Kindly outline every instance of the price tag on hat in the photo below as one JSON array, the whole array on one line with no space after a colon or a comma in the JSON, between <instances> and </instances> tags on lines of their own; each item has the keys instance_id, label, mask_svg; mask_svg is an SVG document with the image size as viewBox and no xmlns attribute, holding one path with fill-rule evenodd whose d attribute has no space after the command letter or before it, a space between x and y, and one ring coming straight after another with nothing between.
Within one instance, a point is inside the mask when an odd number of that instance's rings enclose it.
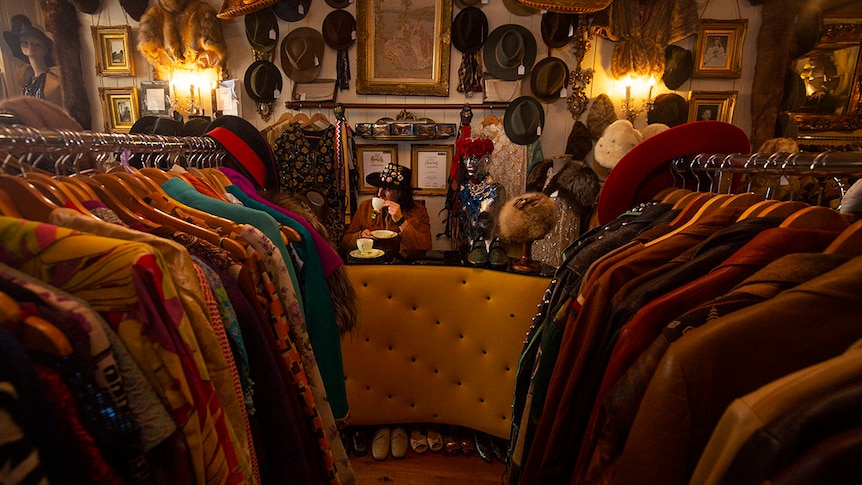
<instances>
[{"instance_id":1,"label":"price tag on hat","mask_svg":"<svg viewBox=\"0 0 862 485\"><path fill-rule=\"evenodd\" d=\"M269 34L269 39L274 40L276 40L277 36L275 29L270 29Z\"/></svg>"},{"instance_id":2,"label":"price tag on hat","mask_svg":"<svg viewBox=\"0 0 862 485\"><path fill-rule=\"evenodd\" d=\"M567 91L567 90L564 86L560 91L560 98L565 98L568 96Z\"/></svg>"},{"instance_id":3,"label":"price tag on hat","mask_svg":"<svg viewBox=\"0 0 862 485\"><path fill-rule=\"evenodd\" d=\"M315 66L319 66L320 64L320 62L318 57L315 53L314 60L314 64Z\"/></svg>"},{"instance_id":4,"label":"price tag on hat","mask_svg":"<svg viewBox=\"0 0 862 485\"><path fill-rule=\"evenodd\" d=\"M305 13L304 6L301 4L299 4L297 8L297 13L300 15L304 15Z\"/></svg>"},{"instance_id":5,"label":"price tag on hat","mask_svg":"<svg viewBox=\"0 0 862 485\"><path fill-rule=\"evenodd\" d=\"M520 75L524 75L525 73L525 66L522 64L520 64L517 69L517 74Z\"/></svg>"}]
</instances>

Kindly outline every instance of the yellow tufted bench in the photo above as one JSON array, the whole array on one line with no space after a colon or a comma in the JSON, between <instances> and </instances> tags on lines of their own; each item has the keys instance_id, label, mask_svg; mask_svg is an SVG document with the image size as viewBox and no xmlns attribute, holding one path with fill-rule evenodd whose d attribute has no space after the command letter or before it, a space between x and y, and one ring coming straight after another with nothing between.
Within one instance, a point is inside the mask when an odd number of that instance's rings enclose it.
<instances>
[{"instance_id":1,"label":"yellow tufted bench","mask_svg":"<svg viewBox=\"0 0 862 485\"><path fill-rule=\"evenodd\" d=\"M347 271L359 298L361 317L356 331L341 338L347 391L352 425L366 425L427 422L463 426L508 439L511 425L511 408L517 363L529 327L550 278L468 267L407 265L347 265Z\"/></svg>"}]
</instances>

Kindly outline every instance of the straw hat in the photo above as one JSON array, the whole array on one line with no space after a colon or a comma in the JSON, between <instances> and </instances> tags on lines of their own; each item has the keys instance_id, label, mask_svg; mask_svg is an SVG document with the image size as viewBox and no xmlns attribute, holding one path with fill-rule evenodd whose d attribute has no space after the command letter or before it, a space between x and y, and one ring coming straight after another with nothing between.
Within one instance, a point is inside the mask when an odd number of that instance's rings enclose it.
<instances>
[{"instance_id":1,"label":"straw hat","mask_svg":"<svg viewBox=\"0 0 862 485\"><path fill-rule=\"evenodd\" d=\"M247 0L224 0L222 5L215 17L222 19L231 19L250 14L270 7L276 4L277 0L253 0L250 2Z\"/></svg>"},{"instance_id":2,"label":"straw hat","mask_svg":"<svg viewBox=\"0 0 862 485\"><path fill-rule=\"evenodd\" d=\"M518 3L524 6L531 7L549 12L587 14L603 10L611 4L613 0L517 0Z\"/></svg>"}]
</instances>

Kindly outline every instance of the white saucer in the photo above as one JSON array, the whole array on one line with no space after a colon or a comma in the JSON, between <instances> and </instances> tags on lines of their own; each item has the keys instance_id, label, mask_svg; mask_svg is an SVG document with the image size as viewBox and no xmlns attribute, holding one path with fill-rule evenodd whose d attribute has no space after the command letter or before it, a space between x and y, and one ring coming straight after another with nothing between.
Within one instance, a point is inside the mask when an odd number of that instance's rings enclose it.
<instances>
[{"instance_id":1,"label":"white saucer","mask_svg":"<svg viewBox=\"0 0 862 485\"><path fill-rule=\"evenodd\" d=\"M372 230L372 236L377 239L388 239L397 236L396 232L388 230Z\"/></svg>"},{"instance_id":2,"label":"white saucer","mask_svg":"<svg viewBox=\"0 0 862 485\"><path fill-rule=\"evenodd\" d=\"M368 253L363 253L356 249L349 252L350 256L359 259L372 259L377 258L384 255L384 251L376 248L372 248Z\"/></svg>"}]
</instances>

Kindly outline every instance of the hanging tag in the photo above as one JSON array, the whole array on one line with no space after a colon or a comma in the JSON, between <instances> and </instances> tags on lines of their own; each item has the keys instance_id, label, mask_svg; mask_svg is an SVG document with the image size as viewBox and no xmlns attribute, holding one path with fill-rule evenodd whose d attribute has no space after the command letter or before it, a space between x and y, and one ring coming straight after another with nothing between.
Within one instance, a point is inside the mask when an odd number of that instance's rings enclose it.
<instances>
[{"instance_id":1,"label":"hanging tag","mask_svg":"<svg viewBox=\"0 0 862 485\"><path fill-rule=\"evenodd\" d=\"M540 136L541 136L542 132L542 128L540 124L538 127L537 125L537 135Z\"/></svg>"},{"instance_id":2,"label":"hanging tag","mask_svg":"<svg viewBox=\"0 0 862 485\"><path fill-rule=\"evenodd\" d=\"M517 70L517 74L520 75L524 75L525 73L525 66L522 64L518 66Z\"/></svg>"},{"instance_id":3,"label":"hanging tag","mask_svg":"<svg viewBox=\"0 0 862 485\"><path fill-rule=\"evenodd\" d=\"M317 56L318 55L315 55L314 60L314 64L315 66L319 66L320 64L319 60Z\"/></svg>"},{"instance_id":4,"label":"hanging tag","mask_svg":"<svg viewBox=\"0 0 862 485\"><path fill-rule=\"evenodd\" d=\"M540 9L540 14L543 15L548 12L547 11L547 10L542 9L541 11Z\"/></svg>"},{"instance_id":5,"label":"hanging tag","mask_svg":"<svg viewBox=\"0 0 862 485\"><path fill-rule=\"evenodd\" d=\"M356 40L356 31L354 30L352 31L351 32L351 38L352 40Z\"/></svg>"},{"instance_id":6,"label":"hanging tag","mask_svg":"<svg viewBox=\"0 0 862 485\"><path fill-rule=\"evenodd\" d=\"M273 92L273 97L277 99L280 97L280 90L276 89Z\"/></svg>"},{"instance_id":7,"label":"hanging tag","mask_svg":"<svg viewBox=\"0 0 862 485\"><path fill-rule=\"evenodd\" d=\"M551 198L557 198L559 195L559 190L556 190L548 196Z\"/></svg>"},{"instance_id":8,"label":"hanging tag","mask_svg":"<svg viewBox=\"0 0 862 485\"><path fill-rule=\"evenodd\" d=\"M298 93L298 97L300 101L305 101L306 99L306 93L302 92L303 93Z\"/></svg>"},{"instance_id":9,"label":"hanging tag","mask_svg":"<svg viewBox=\"0 0 862 485\"><path fill-rule=\"evenodd\" d=\"M269 34L269 39L274 40L277 38L277 35L275 30L274 29L270 29Z\"/></svg>"},{"instance_id":10,"label":"hanging tag","mask_svg":"<svg viewBox=\"0 0 862 485\"><path fill-rule=\"evenodd\" d=\"M568 37L572 37L574 34L574 26L570 24L568 33Z\"/></svg>"},{"instance_id":11,"label":"hanging tag","mask_svg":"<svg viewBox=\"0 0 862 485\"><path fill-rule=\"evenodd\" d=\"M565 98L569 95L567 95L567 90L565 87L561 89L559 98Z\"/></svg>"},{"instance_id":12,"label":"hanging tag","mask_svg":"<svg viewBox=\"0 0 862 485\"><path fill-rule=\"evenodd\" d=\"M487 0L481 0L481 3L483 4L487 4L490 2Z\"/></svg>"},{"instance_id":13,"label":"hanging tag","mask_svg":"<svg viewBox=\"0 0 862 485\"><path fill-rule=\"evenodd\" d=\"M781 176L780 181L780 185L782 186L789 185L789 181L786 176Z\"/></svg>"},{"instance_id":14,"label":"hanging tag","mask_svg":"<svg viewBox=\"0 0 862 485\"><path fill-rule=\"evenodd\" d=\"M302 4L299 4L297 9L297 13L300 15L304 15L305 14L304 7Z\"/></svg>"}]
</instances>

